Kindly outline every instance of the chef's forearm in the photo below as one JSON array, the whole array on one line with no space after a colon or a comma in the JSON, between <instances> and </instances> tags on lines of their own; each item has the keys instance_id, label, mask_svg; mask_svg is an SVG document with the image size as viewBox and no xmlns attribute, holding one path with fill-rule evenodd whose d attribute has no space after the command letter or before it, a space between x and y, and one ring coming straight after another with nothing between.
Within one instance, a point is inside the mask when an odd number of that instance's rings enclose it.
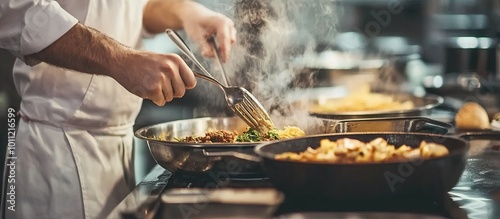
<instances>
[{"instance_id":1,"label":"chef's forearm","mask_svg":"<svg viewBox=\"0 0 500 219\"><path fill-rule=\"evenodd\" d=\"M173 29L179 29L183 27L183 23L181 17L183 13L186 13L186 9L193 7L200 7L200 5L196 3L192 2L188 0L149 0L144 10L143 20L143 24L147 31L154 33L160 33L164 31L168 28Z\"/></svg>"},{"instance_id":2,"label":"chef's forearm","mask_svg":"<svg viewBox=\"0 0 500 219\"><path fill-rule=\"evenodd\" d=\"M60 67L87 73L112 76L112 74L119 71L120 63L124 63L123 59L134 52L132 50L113 39L105 35L94 29L90 28L78 23L70 29L67 33L50 45L41 51L37 53L29 55L29 57Z\"/></svg>"}]
</instances>

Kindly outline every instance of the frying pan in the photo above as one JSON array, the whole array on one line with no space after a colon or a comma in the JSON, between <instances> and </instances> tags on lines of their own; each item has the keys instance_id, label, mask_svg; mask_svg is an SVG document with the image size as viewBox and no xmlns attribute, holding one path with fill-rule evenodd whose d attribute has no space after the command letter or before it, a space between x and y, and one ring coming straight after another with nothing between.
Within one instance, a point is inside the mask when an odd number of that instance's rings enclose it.
<instances>
[{"instance_id":1,"label":"frying pan","mask_svg":"<svg viewBox=\"0 0 500 219\"><path fill-rule=\"evenodd\" d=\"M194 136L203 136L205 132L212 130L231 130L240 133L244 132L248 126L245 122L238 117L205 117L199 118L180 120L157 124L141 128L135 132L135 136L146 141L152 156L159 165L173 173L177 173L187 175L196 175L217 174L224 173L233 178L243 178L262 177L263 173L258 163L252 162L231 157L204 156L203 151L217 152L220 151L230 151L239 152L245 154L254 154L253 149L259 143L255 142L208 143L194 143L180 142L175 139L177 137ZM301 124L300 128L308 134L325 134L326 124L321 120L310 116L308 124ZM164 139L158 139L158 136L163 136ZM291 126L290 118L283 121L289 121ZM274 122L281 122L277 120Z\"/></svg>"},{"instance_id":2,"label":"frying pan","mask_svg":"<svg viewBox=\"0 0 500 219\"><path fill-rule=\"evenodd\" d=\"M465 133L458 136L450 136L434 134L382 132L376 133L326 134L260 144L254 150L256 155L240 154L231 152L219 153L204 152L206 156L234 156L260 163L262 168L276 188L284 192L287 198L300 198L305 197L315 199L366 199L404 197L406 196L428 198L440 197L451 189L458 181L465 167L467 152L469 148L469 142L463 139L471 139L475 138L500 140L500 132L470 133ZM305 162L278 160L274 159L275 155L287 152L302 152L308 147L317 148L321 139L336 140L342 138L353 138L364 142L368 142L379 137L386 139L389 143L398 146L404 144L416 148L422 140L438 143L447 147L450 152L447 156L425 160L401 162L381 163L337 164L314 162Z\"/></svg>"}]
</instances>

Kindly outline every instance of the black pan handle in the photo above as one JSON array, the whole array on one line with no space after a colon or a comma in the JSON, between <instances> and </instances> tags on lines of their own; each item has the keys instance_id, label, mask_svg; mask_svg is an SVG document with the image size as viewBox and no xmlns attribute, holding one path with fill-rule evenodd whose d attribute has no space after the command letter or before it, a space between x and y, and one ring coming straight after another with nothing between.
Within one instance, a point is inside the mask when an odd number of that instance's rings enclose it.
<instances>
[{"instance_id":1,"label":"black pan handle","mask_svg":"<svg viewBox=\"0 0 500 219\"><path fill-rule=\"evenodd\" d=\"M471 140L500 140L500 131L490 130L486 130L484 131L469 131L460 133L456 135L458 137L462 139L470 141Z\"/></svg>"},{"instance_id":2,"label":"black pan handle","mask_svg":"<svg viewBox=\"0 0 500 219\"><path fill-rule=\"evenodd\" d=\"M256 162L260 162L263 160L260 157L244 153L237 152L233 151L212 152L209 152L204 149L203 150L203 155L207 157L234 157L245 160L250 161Z\"/></svg>"},{"instance_id":3,"label":"black pan handle","mask_svg":"<svg viewBox=\"0 0 500 219\"><path fill-rule=\"evenodd\" d=\"M424 117L415 117L411 120L412 124L408 127L410 127L410 132L421 132L424 130L431 130L436 134L446 134L451 131L450 130L454 129L452 124L431 119Z\"/></svg>"},{"instance_id":4,"label":"black pan handle","mask_svg":"<svg viewBox=\"0 0 500 219\"><path fill-rule=\"evenodd\" d=\"M375 118L355 119L341 120L337 121L331 120L327 120L325 121L327 129L325 133L335 133L358 132L358 127L377 127L381 126L384 127L388 126L394 129L397 127L397 130L378 130L376 131L403 132L433 133L436 134L446 134L452 132L453 128L452 124L439 121L424 117L388 117L386 118Z\"/></svg>"}]
</instances>

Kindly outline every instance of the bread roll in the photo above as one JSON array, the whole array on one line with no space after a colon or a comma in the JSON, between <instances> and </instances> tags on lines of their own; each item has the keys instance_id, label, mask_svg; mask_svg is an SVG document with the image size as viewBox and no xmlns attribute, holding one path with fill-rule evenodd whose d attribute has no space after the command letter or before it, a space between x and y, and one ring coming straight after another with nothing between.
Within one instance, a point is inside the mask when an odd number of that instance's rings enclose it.
<instances>
[{"instance_id":1,"label":"bread roll","mask_svg":"<svg viewBox=\"0 0 500 219\"><path fill-rule=\"evenodd\" d=\"M486 129L490 127L490 123L487 112L482 106L474 102L468 102L461 107L456 115L455 119L456 125L458 129Z\"/></svg>"}]
</instances>

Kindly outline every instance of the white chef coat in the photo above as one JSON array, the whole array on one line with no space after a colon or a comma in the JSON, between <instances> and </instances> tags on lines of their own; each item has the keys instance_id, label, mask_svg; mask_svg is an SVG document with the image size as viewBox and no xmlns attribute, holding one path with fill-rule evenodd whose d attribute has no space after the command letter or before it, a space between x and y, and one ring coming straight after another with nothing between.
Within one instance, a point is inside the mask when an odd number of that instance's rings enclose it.
<instances>
[{"instance_id":1,"label":"white chef coat","mask_svg":"<svg viewBox=\"0 0 500 219\"><path fill-rule=\"evenodd\" d=\"M19 58L15 63L13 71L15 85L22 99L20 113L24 118L17 127L16 150L16 212L4 209L8 219L56 218L104 218L119 203L134 185L132 154L133 123L140 109L142 99L130 93L110 77L91 75L54 67L44 63L34 65L26 60L25 56L42 50L59 38L78 22L96 29L130 47L139 47L141 38L143 9L147 0L2 0L0 4L0 47L7 49ZM83 45L72 45L78 47Z\"/></svg>"}]
</instances>

